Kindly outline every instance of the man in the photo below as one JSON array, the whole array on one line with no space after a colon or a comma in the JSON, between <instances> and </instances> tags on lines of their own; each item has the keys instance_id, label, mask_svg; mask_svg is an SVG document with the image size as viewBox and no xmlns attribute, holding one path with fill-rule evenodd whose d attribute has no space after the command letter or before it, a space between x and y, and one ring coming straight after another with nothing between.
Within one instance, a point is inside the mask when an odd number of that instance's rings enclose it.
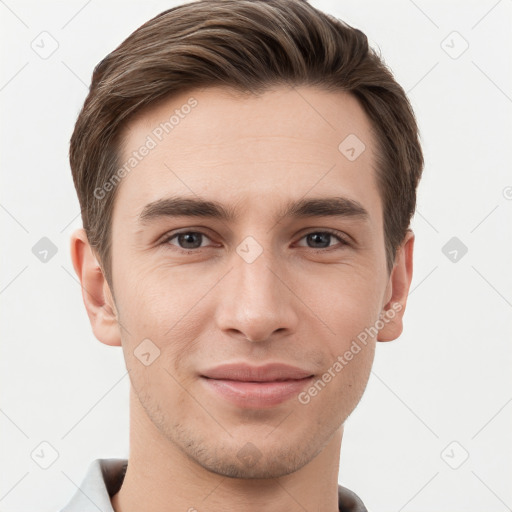
<instances>
[{"instance_id":1,"label":"man","mask_svg":"<svg viewBox=\"0 0 512 512\"><path fill-rule=\"evenodd\" d=\"M83 484L64 511L88 510L92 501L102 511L128 512L227 511L366 511L356 494L337 483L344 423L362 397L370 373L376 342L395 340L402 332L402 318L412 277L414 236L410 228L423 161L415 118L405 93L359 31L313 8L304 0L203 0L167 10L137 29L94 69L91 87L71 138L70 161L85 226L72 234L71 254L95 337L105 344L122 347L130 380L130 459L99 459L92 462Z\"/></svg>"}]
</instances>

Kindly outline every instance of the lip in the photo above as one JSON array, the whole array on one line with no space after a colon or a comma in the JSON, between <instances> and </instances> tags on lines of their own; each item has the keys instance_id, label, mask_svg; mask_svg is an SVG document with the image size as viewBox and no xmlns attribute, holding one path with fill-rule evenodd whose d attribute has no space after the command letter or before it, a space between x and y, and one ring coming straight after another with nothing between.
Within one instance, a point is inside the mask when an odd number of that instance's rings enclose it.
<instances>
[{"instance_id":1,"label":"lip","mask_svg":"<svg viewBox=\"0 0 512 512\"><path fill-rule=\"evenodd\" d=\"M232 380L248 382L271 382L285 380L297 380L312 376L313 372L290 365L279 363L269 363L262 366L255 366L244 363L236 364L224 364L201 372L201 376L221 380Z\"/></svg>"},{"instance_id":2,"label":"lip","mask_svg":"<svg viewBox=\"0 0 512 512\"><path fill-rule=\"evenodd\" d=\"M209 391L240 408L267 408L275 406L298 394L314 377L312 372L293 366L277 363L273 363L258 367L245 364L226 364L201 372L201 381Z\"/></svg>"}]
</instances>

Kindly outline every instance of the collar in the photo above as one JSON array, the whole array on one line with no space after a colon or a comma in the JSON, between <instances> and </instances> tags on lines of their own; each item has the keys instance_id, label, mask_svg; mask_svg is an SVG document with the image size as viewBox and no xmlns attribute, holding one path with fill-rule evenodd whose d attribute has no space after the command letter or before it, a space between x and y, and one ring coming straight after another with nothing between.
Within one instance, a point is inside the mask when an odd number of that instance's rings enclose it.
<instances>
[{"instance_id":1,"label":"collar","mask_svg":"<svg viewBox=\"0 0 512 512\"><path fill-rule=\"evenodd\" d=\"M100 512L114 512L111 502L111 497L117 493L120 489L126 472L128 461L127 459L97 459L90 463L85 477L81 485L76 491L71 500L60 512L84 512L90 509L93 504ZM352 491L338 484L338 499L340 512L368 512L360 498Z\"/></svg>"}]
</instances>

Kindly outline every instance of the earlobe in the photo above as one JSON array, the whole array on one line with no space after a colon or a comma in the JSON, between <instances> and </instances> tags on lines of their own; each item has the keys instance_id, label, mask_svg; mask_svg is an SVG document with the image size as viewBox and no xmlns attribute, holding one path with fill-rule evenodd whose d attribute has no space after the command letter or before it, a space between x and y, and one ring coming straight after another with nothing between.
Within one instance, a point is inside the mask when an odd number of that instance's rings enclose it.
<instances>
[{"instance_id":1,"label":"earlobe","mask_svg":"<svg viewBox=\"0 0 512 512\"><path fill-rule=\"evenodd\" d=\"M402 245L398 248L394 266L390 276L386 293L386 300L381 313L381 321L384 325L377 335L377 341L392 341L399 337L403 329L403 315L405 311L406 304L413 273L413 258L414 234L410 228L407 232Z\"/></svg>"},{"instance_id":2,"label":"earlobe","mask_svg":"<svg viewBox=\"0 0 512 512\"><path fill-rule=\"evenodd\" d=\"M89 243L85 230L81 228L73 232L70 239L70 249L73 266L81 284L83 300L95 337L104 344L114 346L121 346L121 338L115 305L111 292L100 265Z\"/></svg>"}]
</instances>

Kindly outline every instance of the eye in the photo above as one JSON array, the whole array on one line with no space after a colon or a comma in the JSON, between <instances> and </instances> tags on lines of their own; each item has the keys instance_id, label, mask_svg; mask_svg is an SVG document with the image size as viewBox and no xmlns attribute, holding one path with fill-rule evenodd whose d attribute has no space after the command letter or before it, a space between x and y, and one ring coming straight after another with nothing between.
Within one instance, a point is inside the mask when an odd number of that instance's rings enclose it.
<instances>
[{"instance_id":1,"label":"eye","mask_svg":"<svg viewBox=\"0 0 512 512\"><path fill-rule=\"evenodd\" d=\"M302 236L300 240L306 239L308 244L313 244L313 246L306 246L311 249L335 249L350 245L348 241L341 232L333 230L324 230L322 231L313 231ZM207 235L199 231L184 231L171 234L163 239L161 245L172 245L185 252L197 250L208 246L202 244L204 239L212 241ZM335 238L339 243L339 247L331 245L332 238ZM176 239L176 243L172 242Z\"/></svg>"},{"instance_id":2,"label":"eye","mask_svg":"<svg viewBox=\"0 0 512 512\"><path fill-rule=\"evenodd\" d=\"M349 244L347 240L341 233L334 230L326 230L322 231L313 231L303 236L301 240L305 238L307 241L307 243L311 243L315 245L308 248L315 249L330 249L336 246L331 246L329 242L332 241L333 237L337 239L340 243L340 248Z\"/></svg>"},{"instance_id":3,"label":"eye","mask_svg":"<svg viewBox=\"0 0 512 512\"><path fill-rule=\"evenodd\" d=\"M173 234L165 238L162 242L162 244L178 245L178 249L187 250L192 250L201 248L202 246L201 241L202 243L203 238L209 239L204 233L197 231L184 231L177 233ZM176 238L177 244L171 243L171 239L172 240Z\"/></svg>"}]
</instances>

